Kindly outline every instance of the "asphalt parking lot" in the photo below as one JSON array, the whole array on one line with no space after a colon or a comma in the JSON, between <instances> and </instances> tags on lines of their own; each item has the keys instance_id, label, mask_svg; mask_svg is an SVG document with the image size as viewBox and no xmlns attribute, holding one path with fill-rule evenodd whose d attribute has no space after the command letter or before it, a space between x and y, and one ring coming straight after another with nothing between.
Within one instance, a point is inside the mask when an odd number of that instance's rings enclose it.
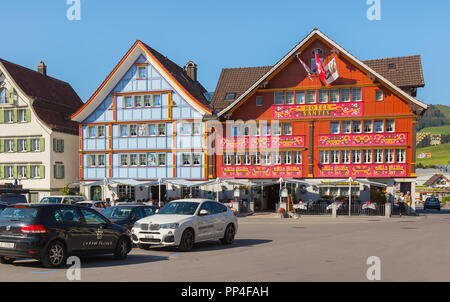
<instances>
[{"instance_id":1,"label":"asphalt parking lot","mask_svg":"<svg viewBox=\"0 0 450 302\"><path fill-rule=\"evenodd\" d=\"M375 217L340 217L336 219L325 217L303 217L297 220L276 218L272 216L253 216L239 219L239 232L233 246L222 246L219 241L214 241L197 244L193 251L183 253L171 248L155 248L147 251L134 248L125 261L116 261L110 256L97 256L82 259L81 270L81 281L253 281L367 281L368 257L377 256L381 261L381 281L450 281L450 239L450 209L444 209L440 212L431 209L424 213L419 210L420 217L394 217L390 219ZM0 265L0 281L67 281L66 274L67 268L53 269L42 268L39 262L32 260L18 260L12 265Z\"/></svg>"}]
</instances>

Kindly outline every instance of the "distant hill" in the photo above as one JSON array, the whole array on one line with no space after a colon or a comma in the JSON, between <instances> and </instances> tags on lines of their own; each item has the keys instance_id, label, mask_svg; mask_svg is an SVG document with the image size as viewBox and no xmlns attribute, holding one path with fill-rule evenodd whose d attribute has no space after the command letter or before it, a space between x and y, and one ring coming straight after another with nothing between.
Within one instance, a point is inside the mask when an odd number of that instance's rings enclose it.
<instances>
[{"instance_id":1,"label":"distant hill","mask_svg":"<svg viewBox=\"0 0 450 302\"><path fill-rule=\"evenodd\" d=\"M434 106L440 110L446 117L450 119L450 106L444 105L432 105Z\"/></svg>"},{"instance_id":2,"label":"distant hill","mask_svg":"<svg viewBox=\"0 0 450 302\"><path fill-rule=\"evenodd\" d=\"M438 145L434 146L431 146L423 148L418 148L417 151L417 155L421 153L429 153L433 154L431 158L423 159L417 158L417 162L418 166L420 164L424 166L441 165L448 165L450 161L450 143L447 143Z\"/></svg>"},{"instance_id":3,"label":"distant hill","mask_svg":"<svg viewBox=\"0 0 450 302\"><path fill-rule=\"evenodd\" d=\"M437 127L441 126L450 125L450 107L445 105L430 105L430 107L420 119L417 124L417 130L419 131L425 128L432 127Z\"/></svg>"}]
</instances>

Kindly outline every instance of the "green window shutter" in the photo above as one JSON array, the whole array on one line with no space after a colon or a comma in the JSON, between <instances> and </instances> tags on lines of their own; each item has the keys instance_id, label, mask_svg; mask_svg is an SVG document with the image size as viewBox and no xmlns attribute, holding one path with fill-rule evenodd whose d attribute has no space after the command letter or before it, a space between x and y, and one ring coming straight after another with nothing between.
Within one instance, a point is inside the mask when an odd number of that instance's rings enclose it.
<instances>
[{"instance_id":1,"label":"green window shutter","mask_svg":"<svg viewBox=\"0 0 450 302\"><path fill-rule=\"evenodd\" d=\"M18 139L14 139L13 142L13 151L16 152L18 151Z\"/></svg>"},{"instance_id":2,"label":"green window shutter","mask_svg":"<svg viewBox=\"0 0 450 302\"><path fill-rule=\"evenodd\" d=\"M31 152L31 140L29 137L26 141L26 144L27 152Z\"/></svg>"},{"instance_id":3,"label":"green window shutter","mask_svg":"<svg viewBox=\"0 0 450 302\"><path fill-rule=\"evenodd\" d=\"M0 166L0 179L3 179L4 177L4 166Z\"/></svg>"},{"instance_id":4,"label":"green window shutter","mask_svg":"<svg viewBox=\"0 0 450 302\"><path fill-rule=\"evenodd\" d=\"M28 180L31 176L31 167L32 166L28 165L26 167L26 177Z\"/></svg>"},{"instance_id":5,"label":"green window shutter","mask_svg":"<svg viewBox=\"0 0 450 302\"><path fill-rule=\"evenodd\" d=\"M31 111L30 109L26 109L25 113L26 117L26 120L27 122L31 122Z\"/></svg>"},{"instance_id":6,"label":"green window shutter","mask_svg":"<svg viewBox=\"0 0 450 302\"><path fill-rule=\"evenodd\" d=\"M9 104L14 104L14 100L15 90L14 88L11 88L9 98Z\"/></svg>"},{"instance_id":7,"label":"green window shutter","mask_svg":"<svg viewBox=\"0 0 450 302\"><path fill-rule=\"evenodd\" d=\"M4 123L4 119L5 115L4 110L0 110L0 123Z\"/></svg>"},{"instance_id":8,"label":"green window shutter","mask_svg":"<svg viewBox=\"0 0 450 302\"><path fill-rule=\"evenodd\" d=\"M64 140L61 140L61 153L65 152L64 151Z\"/></svg>"},{"instance_id":9,"label":"green window shutter","mask_svg":"<svg viewBox=\"0 0 450 302\"><path fill-rule=\"evenodd\" d=\"M40 151L43 152L45 151L45 142L44 138L40 138Z\"/></svg>"},{"instance_id":10,"label":"green window shutter","mask_svg":"<svg viewBox=\"0 0 450 302\"><path fill-rule=\"evenodd\" d=\"M56 140L54 137L53 142L53 151L56 152Z\"/></svg>"},{"instance_id":11,"label":"green window shutter","mask_svg":"<svg viewBox=\"0 0 450 302\"><path fill-rule=\"evenodd\" d=\"M57 179L58 179L57 174L57 165L54 165L53 168L54 172L53 170L54 174L54 178Z\"/></svg>"},{"instance_id":12,"label":"green window shutter","mask_svg":"<svg viewBox=\"0 0 450 302\"><path fill-rule=\"evenodd\" d=\"M18 110L16 107L15 109L13 109L12 113L13 115L13 119L12 117L13 122L17 123L18 121Z\"/></svg>"},{"instance_id":13,"label":"green window shutter","mask_svg":"<svg viewBox=\"0 0 450 302\"><path fill-rule=\"evenodd\" d=\"M64 164L61 168L62 176L61 174L61 179L64 179L65 177L65 168Z\"/></svg>"},{"instance_id":14,"label":"green window shutter","mask_svg":"<svg viewBox=\"0 0 450 302\"><path fill-rule=\"evenodd\" d=\"M44 165L40 165L40 178L43 179L45 178L45 167Z\"/></svg>"},{"instance_id":15,"label":"green window shutter","mask_svg":"<svg viewBox=\"0 0 450 302\"><path fill-rule=\"evenodd\" d=\"M18 177L18 169L17 165L14 165L13 168L13 177L16 178Z\"/></svg>"},{"instance_id":16,"label":"green window shutter","mask_svg":"<svg viewBox=\"0 0 450 302\"><path fill-rule=\"evenodd\" d=\"M4 151L4 141L2 138L0 141L0 153L3 153Z\"/></svg>"}]
</instances>

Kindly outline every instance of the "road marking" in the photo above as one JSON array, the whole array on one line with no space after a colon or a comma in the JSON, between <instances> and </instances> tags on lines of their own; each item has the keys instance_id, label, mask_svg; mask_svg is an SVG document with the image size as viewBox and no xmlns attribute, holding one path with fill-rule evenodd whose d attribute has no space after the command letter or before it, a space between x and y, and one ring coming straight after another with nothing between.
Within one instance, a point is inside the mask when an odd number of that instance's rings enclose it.
<instances>
[{"instance_id":1,"label":"road marking","mask_svg":"<svg viewBox=\"0 0 450 302\"><path fill-rule=\"evenodd\" d=\"M29 273L38 274L48 274L57 272L59 271L45 271L41 272L37 271L29 271Z\"/></svg>"}]
</instances>

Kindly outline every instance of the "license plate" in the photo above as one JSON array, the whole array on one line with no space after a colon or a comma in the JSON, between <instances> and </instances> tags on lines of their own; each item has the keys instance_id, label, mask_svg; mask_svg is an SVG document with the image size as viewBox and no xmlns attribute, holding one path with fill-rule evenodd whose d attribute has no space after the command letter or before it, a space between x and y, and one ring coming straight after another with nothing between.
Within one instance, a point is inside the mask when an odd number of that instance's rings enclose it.
<instances>
[{"instance_id":1,"label":"license plate","mask_svg":"<svg viewBox=\"0 0 450 302\"><path fill-rule=\"evenodd\" d=\"M15 245L14 243L3 242L0 242L0 248L8 248L12 249L16 246Z\"/></svg>"},{"instance_id":2,"label":"license plate","mask_svg":"<svg viewBox=\"0 0 450 302\"><path fill-rule=\"evenodd\" d=\"M144 238L148 239L152 239L155 237L152 235L145 235Z\"/></svg>"}]
</instances>

